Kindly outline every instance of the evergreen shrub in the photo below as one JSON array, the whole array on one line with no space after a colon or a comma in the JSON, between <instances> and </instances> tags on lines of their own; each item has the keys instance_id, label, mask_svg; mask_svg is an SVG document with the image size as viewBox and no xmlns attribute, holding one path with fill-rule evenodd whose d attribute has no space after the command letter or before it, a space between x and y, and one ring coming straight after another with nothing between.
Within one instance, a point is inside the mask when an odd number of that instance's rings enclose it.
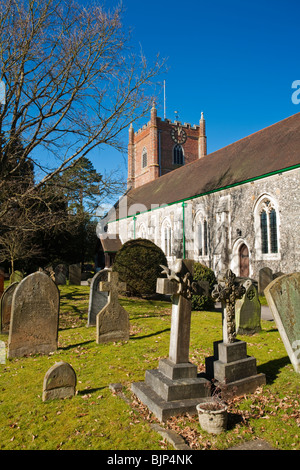
<instances>
[{"instance_id":1,"label":"evergreen shrub","mask_svg":"<svg viewBox=\"0 0 300 470\"><path fill-rule=\"evenodd\" d=\"M112 267L113 271L117 271L119 274L119 279L127 284L126 294L130 296L147 297L156 294L156 285L158 276L163 278L161 265L167 266L167 261L164 253L159 247L149 240L140 238L138 239L126 241L117 253Z\"/></svg>"},{"instance_id":2,"label":"evergreen shrub","mask_svg":"<svg viewBox=\"0 0 300 470\"><path fill-rule=\"evenodd\" d=\"M209 285L209 292L211 293L213 289L215 284L217 284L217 280L213 270L200 263L194 263L194 280L208 281ZM202 295L192 295L192 310L209 310L214 308L214 300L210 296Z\"/></svg>"}]
</instances>

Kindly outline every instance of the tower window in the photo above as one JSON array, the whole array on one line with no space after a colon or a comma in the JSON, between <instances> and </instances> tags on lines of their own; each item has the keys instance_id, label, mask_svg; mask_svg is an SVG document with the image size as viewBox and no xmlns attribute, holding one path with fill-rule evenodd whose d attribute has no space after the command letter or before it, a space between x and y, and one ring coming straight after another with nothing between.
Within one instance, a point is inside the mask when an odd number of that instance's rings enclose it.
<instances>
[{"instance_id":1,"label":"tower window","mask_svg":"<svg viewBox=\"0 0 300 470\"><path fill-rule=\"evenodd\" d=\"M147 167L147 151L145 147L144 148L142 152L142 168L143 168Z\"/></svg>"},{"instance_id":2,"label":"tower window","mask_svg":"<svg viewBox=\"0 0 300 470\"><path fill-rule=\"evenodd\" d=\"M184 161L184 158L183 149L181 145L178 144L174 146L173 151L173 164L182 165L183 165Z\"/></svg>"}]
</instances>

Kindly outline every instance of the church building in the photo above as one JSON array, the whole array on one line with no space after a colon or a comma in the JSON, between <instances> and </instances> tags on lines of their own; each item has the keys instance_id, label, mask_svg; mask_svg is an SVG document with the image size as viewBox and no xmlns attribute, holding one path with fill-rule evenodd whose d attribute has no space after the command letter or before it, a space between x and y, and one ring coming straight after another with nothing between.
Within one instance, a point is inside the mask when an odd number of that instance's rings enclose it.
<instances>
[{"instance_id":1,"label":"church building","mask_svg":"<svg viewBox=\"0 0 300 470\"><path fill-rule=\"evenodd\" d=\"M238 276L249 277L258 280L259 269L269 267L275 273L300 271L300 221L299 217L300 183L300 113L296 114L210 154L207 153L205 122L203 113L198 126L158 118L154 104L149 122L135 133L132 125L129 130L128 159L128 187L126 193L109 213L106 219L107 233L101 236L103 247L113 238L115 248L130 239L145 238L160 246L166 255L170 269L177 258L190 258L213 269L217 275L229 268Z\"/></svg>"}]
</instances>

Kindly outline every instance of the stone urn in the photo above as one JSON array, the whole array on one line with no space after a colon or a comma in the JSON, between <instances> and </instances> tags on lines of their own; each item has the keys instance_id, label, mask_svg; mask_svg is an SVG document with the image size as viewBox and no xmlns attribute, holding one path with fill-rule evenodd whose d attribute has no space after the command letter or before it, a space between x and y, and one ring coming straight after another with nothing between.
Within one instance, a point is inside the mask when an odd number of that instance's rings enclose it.
<instances>
[{"instance_id":1,"label":"stone urn","mask_svg":"<svg viewBox=\"0 0 300 470\"><path fill-rule=\"evenodd\" d=\"M198 413L199 421L201 428L206 431L213 434L219 434L227 429L227 406L223 402L215 401L209 401L198 404L196 407Z\"/></svg>"}]
</instances>

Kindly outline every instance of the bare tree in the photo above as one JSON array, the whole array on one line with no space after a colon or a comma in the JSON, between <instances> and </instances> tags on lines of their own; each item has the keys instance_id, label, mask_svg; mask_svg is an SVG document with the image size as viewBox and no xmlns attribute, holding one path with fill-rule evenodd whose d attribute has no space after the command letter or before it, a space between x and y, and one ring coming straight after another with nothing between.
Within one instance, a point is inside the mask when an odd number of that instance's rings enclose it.
<instances>
[{"instance_id":1,"label":"bare tree","mask_svg":"<svg viewBox=\"0 0 300 470\"><path fill-rule=\"evenodd\" d=\"M150 68L142 54L138 57L131 53L128 36L121 23L122 8L118 7L109 13L99 5L84 7L70 0L0 0L0 44L1 78L6 86L6 102L0 106L0 134L2 141L0 156L0 192L18 173L18 168L29 159L40 172L40 178L24 190L17 192L7 200L1 202L0 217L9 210L10 205L32 197L37 197L37 190L55 176L73 165L95 147L105 144L121 149L120 134L130 123L148 112L153 98L148 91L164 65L157 57ZM18 159L9 164L9 159L16 141L22 141L23 150ZM44 164L41 158L42 151L47 154L55 164Z\"/></svg>"}]
</instances>

